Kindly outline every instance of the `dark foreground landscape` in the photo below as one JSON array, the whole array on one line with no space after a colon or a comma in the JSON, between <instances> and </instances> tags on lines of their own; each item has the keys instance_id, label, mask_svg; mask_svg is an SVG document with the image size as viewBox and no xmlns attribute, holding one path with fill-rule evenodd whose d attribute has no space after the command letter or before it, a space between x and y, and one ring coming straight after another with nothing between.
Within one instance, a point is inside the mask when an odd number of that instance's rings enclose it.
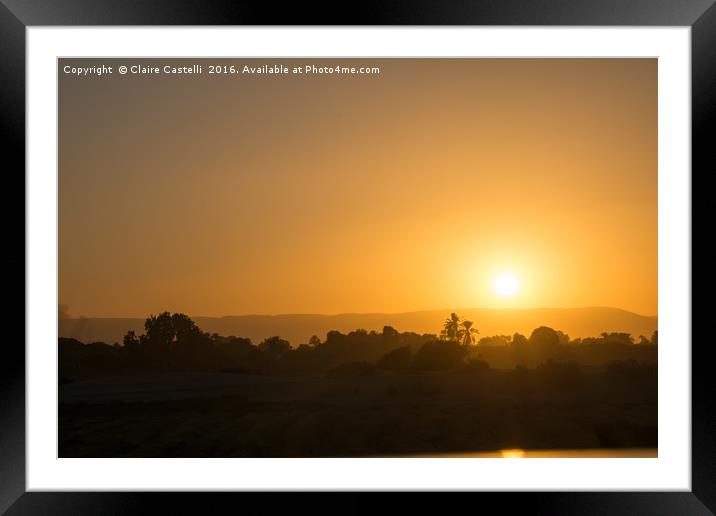
<instances>
[{"instance_id":1,"label":"dark foreground landscape","mask_svg":"<svg viewBox=\"0 0 716 516\"><path fill-rule=\"evenodd\" d=\"M59 454L63 457L309 457L431 454L489 451L500 449L561 449L636 448L657 447L657 401L655 383L652 378L616 378L603 368L592 368L560 385L532 371L490 371L479 375L444 373L404 374L381 373L368 377L338 378L283 378L237 374L174 374L129 376L62 385L60 392Z\"/></svg>"},{"instance_id":2,"label":"dark foreground landscape","mask_svg":"<svg viewBox=\"0 0 716 516\"><path fill-rule=\"evenodd\" d=\"M604 450L607 457L615 450L653 450L657 448L657 335L635 339L624 333L604 333L599 338L577 339L547 327L536 328L528 338L519 334L478 338L473 323L453 314L445 321L441 335L401 333L388 326L381 332L358 330L345 334L335 331L297 347L275 336L255 345L249 339L205 334L185 315L166 313L146 320L144 335L128 332L122 345L86 344L73 339L59 339L59 457L315 457L474 454L504 450L552 450Z\"/></svg>"}]
</instances>

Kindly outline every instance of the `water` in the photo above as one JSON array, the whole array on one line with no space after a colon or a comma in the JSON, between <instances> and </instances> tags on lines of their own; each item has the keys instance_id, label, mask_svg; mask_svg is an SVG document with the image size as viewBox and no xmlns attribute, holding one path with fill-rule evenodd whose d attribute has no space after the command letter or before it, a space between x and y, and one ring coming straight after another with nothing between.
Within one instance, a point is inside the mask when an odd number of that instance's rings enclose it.
<instances>
[{"instance_id":1,"label":"water","mask_svg":"<svg viewBox=\"0 0 716 516\"><path fill-rule=\"evenodd\" d=\"M658 458L658 448L630 448L618 449L598 448L596 449L576 449L538 450L508 449L499 450L491 452L468 452L448 454L440 454L420 455L416 457L457 458Z\"/></svg>"}]
</instances>

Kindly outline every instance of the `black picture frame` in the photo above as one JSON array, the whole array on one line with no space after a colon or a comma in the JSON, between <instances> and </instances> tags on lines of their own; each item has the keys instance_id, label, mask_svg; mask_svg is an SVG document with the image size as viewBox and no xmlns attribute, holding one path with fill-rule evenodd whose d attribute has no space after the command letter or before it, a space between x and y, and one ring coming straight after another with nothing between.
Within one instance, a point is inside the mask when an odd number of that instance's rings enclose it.
<instances>
[{"instance_id":1,"label":"black picture frame","mask_svg":"<svg viewBox=\"0 0 716 516\"><path fill-rule=\"evenodd\" d=\"M161 0L147 1L77 0L0 0L0 133L6 148L4 155L4 178L22 180L25 164L25 30L30 26L187 25L431 25L691 26L692 118L692 181L716 169L716 153L708 129L713 129L716 109L716 0L533 0L469 1L461 0L397 2L368 1L331 5L221 0L217 1ZM270 512L277 507L277 499L269 494L254 494L234 506L234 493L53 493L25 492L25 354L17 339L8 340L4 347L0 378L0 511L9 514L139 514L153 512L206 513L209 506L213 512L246 510L249 506L261 508L261 512ZM523 507L539 513L562 514L710 514L716 511L716 408L714 382L706 346L692 345L692 488L691 492L527 493L478 493L480 506L487 501L499 503L502 511ZM321 493L300 495L308 506L343 512L360 512L385 504L376 500L377 494L353 494L340 502L331 502ZM423 509L445 510L444 502L425 499L421 494L412 497ZM6 199L20 196L19 191L6 186ZM14 254L6 253L12 265L20 259ZM5 221L14 221L6 207Z\"/></svg>"}]
</instances>

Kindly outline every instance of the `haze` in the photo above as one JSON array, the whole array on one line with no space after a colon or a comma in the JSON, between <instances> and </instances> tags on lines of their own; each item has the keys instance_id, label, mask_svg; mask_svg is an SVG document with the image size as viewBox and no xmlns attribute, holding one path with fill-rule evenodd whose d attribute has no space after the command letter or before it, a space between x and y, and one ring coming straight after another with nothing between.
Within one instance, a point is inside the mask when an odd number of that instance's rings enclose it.
<instances>
[{"instance_id":1,"label":"haze","mask_svg":"<svg viewBox=\"0 0 716 516\"><path fill-rule=\"evenodd\" d=\"M612 306L647 315L657 314L657 61L653 59L410 59L340 60L343 64L381 66L380 76L126 76L76 77L59 73L59 302L77 317L140 317L166 310L206 316L237 314L404 312L449 307L503 308ZM215 64L331 64L332 60L218 60ZM519 291L509 296L497 295L492 285L505 273L519 281ZM144 63L185 63L190 60L112 60L114 65ZM73 59L59 64L100 65L109 60Z\"/></svg>"}]
</instances>

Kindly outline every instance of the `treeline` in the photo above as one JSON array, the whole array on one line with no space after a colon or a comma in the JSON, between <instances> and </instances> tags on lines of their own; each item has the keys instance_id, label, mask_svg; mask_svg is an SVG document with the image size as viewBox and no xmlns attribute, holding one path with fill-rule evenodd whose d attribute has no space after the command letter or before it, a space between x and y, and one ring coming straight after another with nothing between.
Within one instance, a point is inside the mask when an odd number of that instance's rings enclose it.
<instances>
[{"instance_id":1,"label":"treeline","mask_svg":"<svg viewBox=\"0 0 716 516\"><path fill-rule=\"evenodd\" d=\"M306 375L317 374L332 376L373 374L376 369L397 372L424 371L448 371L481 372L491 368L513 368L558 367L554 364L607 365L633 368L638 363L656 365L657 335L635 342L630 335L622 333L606 333L597 338L571 340L563 333L547 327L536 328L529 337L521 335L487 337L476 341L466 340L463 332L444 332L441 336L403 332L386 325L381 332L358 329L345 334L335 331L328 332L324 340L314 335L307 343L294 347L287 341L277 336L268 338L256 345L246 338L205 333L185 314L165 312L145 319L145 334L137 335L131 331L126 334L122 345L99 342L85 344L75 339L59 338L59 377L61 382L96 376L140 372L238 372L254 374Z\"/></svg>"},{"instance_id":2,"label":"treeline","mask_svg":"<svg viewBox=\"0 0 716 516\"><path fill-rule=\"evenodd\" d=\"M571 339L563 332L547 327L541 327L534 330L529 338L517 333L512 336L499 336L483 338L478 341L478 347L481 357L497 368L508 368L520 365L533 368L547 361L574 361L580 364L589 366L604 365L617 361L634 361L657 365L658 333L654 332L650 339L641 335L637 341L629 333L602 333L600 337Z\"/></svg>"}]
</instances>

